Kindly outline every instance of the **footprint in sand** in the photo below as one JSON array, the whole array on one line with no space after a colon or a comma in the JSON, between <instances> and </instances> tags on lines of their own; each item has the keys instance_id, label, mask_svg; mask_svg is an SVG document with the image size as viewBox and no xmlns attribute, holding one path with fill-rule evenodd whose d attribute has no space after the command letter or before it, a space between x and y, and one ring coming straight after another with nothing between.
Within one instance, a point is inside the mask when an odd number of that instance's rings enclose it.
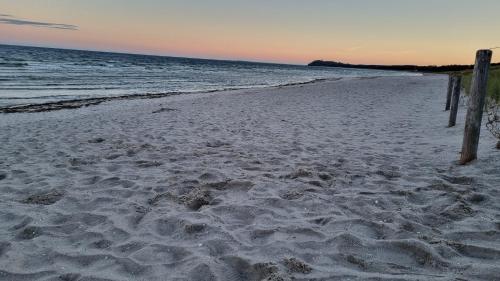
<instances>
[{"instance_id":1,"label":"footprint in sand","mask_svg":"<svg viewBox=\"0 0 500 281\"><path fill-rule=\"evenodd\" d=\"M63 198L64 194L63 192L57 190L53 190L51 191L32 195L22 200L21 202L25 204L47 205L51 205L54 204Z\"/></svg>"},{"instance_id":2,"label":"footprint in sand","mask_svg":"<svg viewBox=\"0 0 500 281\"><path fill-rule=\"evenodd\" d=\"M307 274L311 273L312 269L309 265L295 258L286 258L283 260L284 264L290 272L297 273Z\"/></svg>"}]
</instances>

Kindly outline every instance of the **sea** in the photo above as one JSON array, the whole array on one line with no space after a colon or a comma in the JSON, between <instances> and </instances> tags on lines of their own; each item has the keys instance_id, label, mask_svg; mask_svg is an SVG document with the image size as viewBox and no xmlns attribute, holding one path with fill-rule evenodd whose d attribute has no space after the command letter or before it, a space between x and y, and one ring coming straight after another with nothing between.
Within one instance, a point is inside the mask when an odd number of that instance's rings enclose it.
<instances>
[{"instance_id":1,"label":"sea","mask_svg":"<svg viewBox=\"0 0 500 281\"><path fill-rule=\"evenodd\" d=\"M267 87L309 82L322 79L358 77L414 75L414 73L321 67L310 67L303 65L294 65L187 58L117 53L47 48L5 45L0 45L0 108L22 105L50 103L67 100L81 100L93 98L158 94L205 92L220 90Z\"/></svg>"}]
</instances>

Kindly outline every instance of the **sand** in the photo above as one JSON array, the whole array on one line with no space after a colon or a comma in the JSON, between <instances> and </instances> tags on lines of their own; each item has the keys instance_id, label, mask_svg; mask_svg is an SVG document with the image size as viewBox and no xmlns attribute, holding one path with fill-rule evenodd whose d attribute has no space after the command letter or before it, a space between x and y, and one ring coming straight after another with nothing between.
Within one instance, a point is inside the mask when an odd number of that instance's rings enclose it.
<instances>
[{"instance_id":1,"label":"sand","mask_svg":"<svg viewBox=\"0 0 500 281\"><path fill-rule=\"evenodd\" d=\"M380 280L495 280L500 274L500 152L495 149L496 140L484 130L480 142L479 160L467 166L457 166L463 133L465 107L460 108L456 128L447 128L448 113L444 111L447 76L421 76L323 81L306 85L175 96L150 100L124 100L71 110L0 115L0 280Z\"/></svg>"}]
</instances>

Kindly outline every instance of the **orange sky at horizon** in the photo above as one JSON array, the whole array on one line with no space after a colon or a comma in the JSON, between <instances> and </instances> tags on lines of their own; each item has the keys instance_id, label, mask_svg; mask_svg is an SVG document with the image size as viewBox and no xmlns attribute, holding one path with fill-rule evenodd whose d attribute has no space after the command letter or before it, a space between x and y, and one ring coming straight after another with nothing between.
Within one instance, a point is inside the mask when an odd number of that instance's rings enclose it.
<instances>
[{"instance_id":1,"label":"orange sky at horizon","mask_svg":"<svg viewBox=\"0 0 500 281\"><path fill-rule=\"evenodd\" d=\"M492 18L485 19L484 28L477 28L469 18L465 24L458 24L456 17L442 19L442 25L436 26L436 21L429 15L429 22L414 22L419 16L405 18L401 15L396 17L384 10L385 15L364 11L365 20L346 17L342 19L330 19L329 14L308 16L289 7L287 16L274 14L276 7L258 7L247 3L231 4L225 0L214 0L227 7L227 11L208 6L204 7L184 4L180 1L162 1L148 0L144 7L133 1L122 1L119 9L112 5L112 1L86 1L69 0L62 2L56 0L15 2L0 0L0 14L8 14L17 19L77 25L79 30L68 30L33 26L0 23L0 43L150 54L160 55L305 64L317 59L366 64L409 64L430 65L453 64L473 64L476 49L495 47L500 44L500 39L493 39L493 31L500 29L500 19ZM319 0L327 10L335 11L341 7L347 12L357 11L357 7L344 1L333 1L341 4L335 5ZM500 49L494 53L494 61L500 61ZM494 1L485 1L496 7L500 8ZM393 24L395 19L400 19L400 24ZM461 11L455 11L459 17ZM378 17L385 16L386 20Z\"/></svg>"}]
</instances>

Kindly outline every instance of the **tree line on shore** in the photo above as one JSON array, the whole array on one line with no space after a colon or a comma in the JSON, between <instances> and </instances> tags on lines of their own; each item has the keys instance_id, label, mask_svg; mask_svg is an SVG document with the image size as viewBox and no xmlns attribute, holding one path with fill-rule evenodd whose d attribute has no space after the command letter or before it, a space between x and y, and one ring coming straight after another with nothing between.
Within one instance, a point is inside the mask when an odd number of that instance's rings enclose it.
<instances>
[{"instance_id":1,"label":"tree line on shore","mask_svg":"<svg viewBox=\"0 0 500 281\"><path fill-rule=\"evenodd\" d=\"M385 70L402 71L428 72L451 72L471 70L474 68L474 65L449 65L439 66L431 65L427 66L407 65L374 65L354 64L350 64L332 61L327 61L318 60L311 62L308 66L336 67L346 68L365 69ZM500 63L493 63L492 66L500 66Z\"/></svg>"}]
</instances>

